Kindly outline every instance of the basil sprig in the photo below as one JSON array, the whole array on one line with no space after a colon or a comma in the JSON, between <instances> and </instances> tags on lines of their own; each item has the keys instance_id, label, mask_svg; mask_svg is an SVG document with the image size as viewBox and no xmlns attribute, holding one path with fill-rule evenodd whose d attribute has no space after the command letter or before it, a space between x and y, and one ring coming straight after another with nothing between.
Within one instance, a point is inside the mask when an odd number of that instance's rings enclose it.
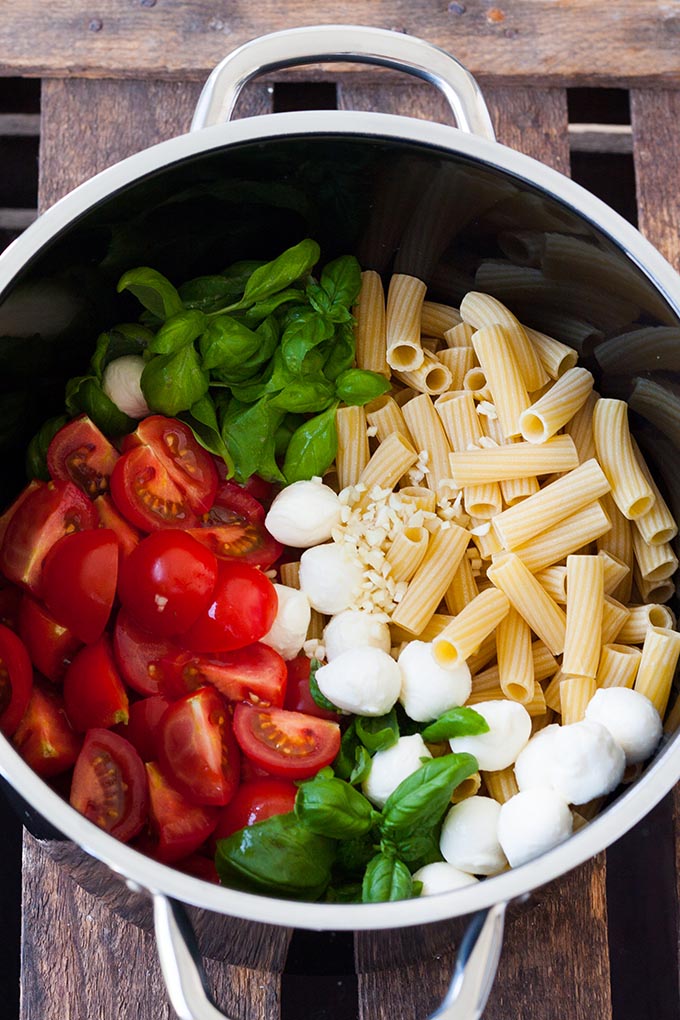
<instances>
[{"instance_id":1,"label":"basil sprig","mask_svg":"<svg viewBox=\"0 0 680 1020\"><path fill-rule=\"evenodd\" d=\"M425 741L435 743L461 736L474 735L488 732L489 728L488 724L484 717L473 709L468 707L457 707L444 712L438 719L426 726L421 735Z\"/></svg>"}]
</instances>

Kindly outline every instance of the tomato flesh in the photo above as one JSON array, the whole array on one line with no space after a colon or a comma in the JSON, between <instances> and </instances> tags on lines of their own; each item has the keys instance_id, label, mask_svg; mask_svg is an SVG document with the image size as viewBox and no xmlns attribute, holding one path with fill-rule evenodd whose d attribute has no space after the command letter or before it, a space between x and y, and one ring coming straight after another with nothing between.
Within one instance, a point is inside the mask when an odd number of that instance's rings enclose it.
<instances>
[{"instance_id":1,"label":"tomato flesh","mask_svg":"<svg viewBox=\"0 0 680 1020\"><path fill-rule=\"evenodd\" d=\"M183 644L193 651L202 652L233 651L258 641L270 630L275 618L278 604L276 591L271 581L260 571L247 564L233 561L219 563L217 581L210 604L183 635Z\"/></svg>"},{"instance_id":2,"label":"tomato flesh","mask_svg":"<svg viewBox=\"0 0 680 1020\"><path fill-rule=\"evenodd\" d=\"M274 778L258 778L242 784L228 805L221 810L217 826L213 835L213 840L222 839L241 829L278 814L288 813L293 810L298 788L291 782Z\"/></svg>"},{"instance_id":3,"label":"tomato flesh","mask_svg":"<svg viewBox=\"0 0 680 1020\"><path fill-rule=\"evenodd\" d=\"M44 778L56 776L71 768L77 759L83 739L73 732L66 715L62 702L54 692L48 692L35 685L27 709L12 739L15 746L25 762Z\"/></svg>"},{"instance_id":4,"label":"tomato flesh","mask_svg":"<svg viewBox=\"0 0 680 1020\"><path fill-rule=\"evenodd\" d=\"M190 428L179 420L158 415L152 415L142 420L135 432L125 438L123 445L125 450L137 445L143 445L151 449L173 482L186 494L188 502L194 512L198 514L206 512L213 503L218 483L218 474L211 455L198 444Z\"/></svg>"},{"instance_id":5,"label":"tomato flesh","mask_svg":"<svg viewBox=\"0 0 680 1020\"><path fill-rule=\"evenodd\" d=\"M67 713L72 726L78 731L112 726L118 723L126 723L129 716L128 697L114 662L108 637L104 635L96 643L83 647L76 655L66 672L64 680L64 696Z\"/></svg>"},{"instance_id":6,"label":"tomato flesh","mask_svg":"<svg viewBox=\"0 0 680 1020\"><path fill-rule=\"evenodd\" d=\"M29 705L33 686L33 671L28 651L20 638L4 625L0 625L0 731L7 736L11 736L17 729Z\"/></svg>"},{"instance_id":7,"label":"tomato flesh","mask_svg":"<svg viewBox=\"0 0 680 1020\"><path fill-rule=\"evenodd\" d=\"M2 544L8 525L20 507L33 492L43 487L45 483L34 479L26 486L0 518L0 546Z\"/></svg>"},{"instance_id":8,"label":"tomato flesh","mask_svg":"<svg viewBox=\"0 0 680 1020\"><path fill-rule=\"evenodd\" d=\"M47 466L52 479L70 480L92 499L108 490L110 477L119 455L110 442L90 419L85 414L69 422L58 431L50 442L47 453Z\"/></svg>"},{"instance_id":9,"label":"tomato flesh","mask_svg":"<svg viewBox=\"0 0 680 1020\"><path fill-rule=\"evenodd\" d=\"M179 696L210 683L229 701L249 701L282 707L287 677L285 661L275 650L261 643L254 643L236 651L201 655L182 653L164 660L162 666L166 692L171 696Z\"/></svg>"},{"instance_id":10,"label":"tomato flesh","mask_svg":"<svg viewBox=\"0 0 680 1020\"><path fill-rule=\"evenodd\" d=\"M99 527L109 529L115 533L118 543L121 560L128 556L139 543L142 534L134 527L118 512L109 495L100 495L93 501L99 518Z\"/></svg>"},{"instance_id":11,"label":"tomato flesh","mask_svg":"<svg viewBox=\"0 0 680 1020\"><path fill-rule=\"evenodd\" d=\"M132 703L129 709L129 719L127 725L119 725L115 730L133 745L144 762L155 760L158 755L157 735L160 722L165 712L171 706L171 701L164 697L157 695Z\"/></svg>"},{"instance_id":12,"label":"tomato flesh","mask_svg":"<svg viewBox=\"0 0 680 1020\"><path fill-rule=\"evenodd\" d=\"M24 642L34 667L44 676L55 683L61 682L69 665L83 642L51 615L46 608L25 593L20 604L18 622L19 634Z\"/></svg>"},{"instance_id":13,"label":"tomato flesh","mask_svg":"<svg viewBox=\"0 0 680 1020\"><path fill-rule=\"evenodd\" d=\"M244 703L236 706L234 713L234 734L244 754L273 775L291 779L301 779L308 778L333 761L340 749L340 729L338 724L302 713L273 708L257 708Z\"/></svg>"},{"instance_id":14,"label":"tomato flesh","mask_svg":"<svg viewBox=\"0 0 680 1020\"><path fill-rule=\"evenodd\" d=\"M118 569L119 549L115 533L108 529L95 529L64 536L48 551L43 564L42 585L44 601L49 611L80 640L92 644L100 638L107 624L115 598Z\"/></svg>"},{"instance_id":15,"label":"tomato flesh","mask_svg":"<svg viewBox=\"0 0 680 1020\"><path fill-rule=\"evenodd\" d=\"M312 696L309 682L311 661L306 655L302 654L292 659L287 661L287 682L284 706L287 710L305 713L316 717L333 721L338 721L340 717L338 713L332 712L317 705Z\"/></svg>"},{"instance_id":16,"label":"tomato flesh","mask_svg":"<svg viewBox=\"0 0 680 1020\"><path fill-rule=\"evenodd\" d=\"M125 609L121 608L117 617L113 637L113 648L115 661L125 682L137 692L146 696L164 694L162 661L178 654L177 646L169 640L156 637L137 625Z\"/></svg>"},{"instance_id":17,"label":"tomato flesh","mask_svg":"<svg viewBox=\"0 0 680 1020\"><path fill-rule=\"evenodd\" d=\"M145 446L135 446L120 457L113 471L110 484L112 498L117 509L132 525L146 532L162 528L193 527L199 522L196 513L191 509L186 494L171 478L163 465L150 448Z\"/></svg>"},{"instance_id":18,"label":"tomato flesh","mask_svg":"<svg viewBox=\"0 0 680 1020\"><path fill-rule=\"evenodd\" d=\"M163 863L175 863L192 854L205 842L216 826L219 815L217 808L198 805L187 799L170 781L155 762L148 762L146 766L149 795L149 817L151 841L141 847Z\"/></svg>"},{"instance_id":19,"label":"tomato flesh","mask_svg":"<svg viewBox=\"0 0 680 1020\"><path fill-rule=\"evenodd\" d=\"M173 529L156 532L143 539L120 567L119 596L122 603L136 622L153 634L159 636L171 636L187 629L211 601L218 570L216 558L211 552L185 532Z\"/></svg>"},{"instance_id":20,"label":"tomato flesh","mask_svg":"<svg viewBox=\"0 0 680 1020\"><path fill-rule=\"evenodd\" d=\"M264 526L265 511L261 504L234 482L222 482L218 488L213 506L203 516L200 529L191 529L191 534L199 541L207 546L217 556L228 560L232 558L267 570L282 554L284 547L271 536Z\"/></svg>"},{"instance_id":21,"label":"tomato flesh","mask_svg":"<svg viewBox=\"0 0 680 1020\"><path fill-rule=\"evenodd\" d=\"M106 729L94 728L88 732L74 769L70 798L71 805L88 819L123 842L127 842L140 832L148 816L148 789L144 765L132 745L122 737Z\"/></svg>"}]
</instances>

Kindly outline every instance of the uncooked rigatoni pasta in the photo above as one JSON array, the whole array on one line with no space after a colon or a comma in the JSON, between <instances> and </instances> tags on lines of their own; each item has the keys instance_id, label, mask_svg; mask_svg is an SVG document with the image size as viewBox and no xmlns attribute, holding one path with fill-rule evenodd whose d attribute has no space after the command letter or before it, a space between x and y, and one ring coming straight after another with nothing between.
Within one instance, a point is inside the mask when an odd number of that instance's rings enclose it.
<instances>
[{"instance_id":1,"label":"uncooked rigatoni pasta","mask_svg":"<svg viewBox=\"0 0 680 1020\"><path fill-rule=\"evenodd\" d=\"M440 419L429 396L423 393L409 401L402 409L408 427L418 451L427 451L427 471L425 480L428 487L437 493L450 476L449 456L451 449Z\"/></svg>"},{"instance_id":2,"label":"uncooked rigatoni pasta","mask_svg":"<svg viewBox=\"0 0 680 1020\"><path fill-rule=\"evenodd\" d=\"M573 554L567 557L567 596L566 609L567 625L562 668L565 673L571 676L594 677L597 671L602 640L602 616L604 600L604 561L598 556Z\"/></svg>"},{"instance_id":3,"label":"uncooked rigatoni pasta","mask_svg":"<svg viewBox=\"0 0 680 1020\"><path fill-rule=\"evenodd\" d=\"M524 439L532 443L543 443L561 429L584 404L593 388L593 378L591 373L580 367L575 367L566 371L541 397L521 413L519 420L520 432Z\"/></svg>"},{"instance_id":4,"label":"uncooked rigatoni pasta","mask_svg":"<svg viewBox=\"0 0 680 1020\"><path fill-rule=\"evenodd\" d=\"M356 484L370 459L366 420L364 408L359 406L339 407L336 413L336 423L338 447L336 457L336 469L340 488Z\"/></svg>"},{"instance_id":5,"label":"uncooked rigatoni pasta","mask_svg":"<svg viewBox=\"0 0 680 1020\"><path fill-rule=\"evenodd\" d=\"M472 344L487 382L504 436L510 438L520 434L520 416L525 409L530 406L530 398L514 352L510 344L504 327L497 325L490 325L479 328L472 338Z\"/></svg>"},{"instance_id":6,"label":"uncooked rigatoni pasta","mask_svg":"<svg viewBox=\"0 0 680 1020\"><path fill-rule=\"evenodd\" d=\"M421 343L421 312L426 289L425 283L417 278L404 274L395 274L391 277L388 292L386 315L386 361L393 370L408 371L418 368L423 361L424 355Z\"/></svg>"},{"instance_id":7,"label":"uncooked rigatoni pasta","mask_svg":"<svg viewBox=\"0 0 680 1020\"><path fill-rule=\"evenodd\" d=\"M632 445L628 422L628 408L624 401L606 398L600 398L595 405L593 412L593 433L598 459L611 486L612 497L623 515L631 521L647 513L653 506L654 494L636 460Z\"/></svg>"},{"instance_id":8,"label":"uncooked rigatoni pasta","mask_svg":"<svg viewBox=\"0 0 680 1020\"><path fill-rule=\"evenodd\" d=\"M355 318L356 361L359 368L376 372L389 378L390 368L386 359L386 319L384 290L380 275L371 269L361 273L362 284L354 314Z\"/></svg>"},{"instance_id":9,"label":"uncooked rigatoni pasta","mask_svg":"<svg viewBox=\"0 0 680 1020\"><path fill-rule=\"evenodd\" d=\"M536 350L529 340L521 324L514 314L500 301L488 294L472 291L467 293L460 305L460 313L464 321L479 329L483 327L499 325L505 328L526 388L530 392L537 390L548 381L549 377L542 365Z\"/></svg>"},{"instance_id":10,"label":"uncooked rigatoni pasta","mask_svg":"<svg viewBox=\"0 0 680 1020\"><path fill-rule=\"evenodd\" d=\"M561 654L564 649L566 629L566 618L564 613L547 594L519 557L512 553L499 555L488 569L487 575L494 584L503 591L513 606L553 654Z\"/></svg>"},{"instance_id":11,"label":"uncooked rigatoni pasta","mask_svg":"<svg viewBox=\"0 0 680 1020\"><path fill-rule=\"evenodd\" d=\"M447 590L465 552L469 539L467 531L455 524L448 528L441 528L431 535L426 554L410 583L405 595L392 614L392 622L413 635L421 635Z\"/></svg>"},{"instance_id":12,"label":"uncooked rigatoni pasta","mask_svg":"<svg viewBox=\"0 0 680 1020\"><path fill-rule=\"evenodd\" d=\"M466 606L433 641L433 654L436 662L446 668L456 668L478 649L484 638L493 632L509 610L510 604L504 593L493 588L482 592Z\"/></svg>"},{"instance_id":13,"label":"uncooked rigatoni pasta","mask_svg":"<svg viewBox=\"0 0 680 1020\"><path fill-rule=\"evenodd\" d=\"M539 445L523 442L494 447L454 452L450 455L451 476L458 487L498 482L556 472L565 472L577 468L579 463L576 449L570 436L561 435L552 437Z\"/></svg>"}]
</instances>

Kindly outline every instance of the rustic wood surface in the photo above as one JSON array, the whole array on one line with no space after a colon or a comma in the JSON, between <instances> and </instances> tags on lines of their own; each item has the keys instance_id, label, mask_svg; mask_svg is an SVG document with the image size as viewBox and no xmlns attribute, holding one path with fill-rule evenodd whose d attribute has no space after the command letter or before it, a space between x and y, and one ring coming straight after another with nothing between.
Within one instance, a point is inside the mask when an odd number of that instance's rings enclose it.
<instances>
[{"instance_id":1,"label":"rustic wood surface","mask_svg":"<svg viewBox=\"0 0 680 1020\"><path fill-rule=\"evenodd\" d=\"M311 7L305 0L265 0L218 5L210 0L101 0L94 5L84 0L6 0L0 21L0 65L6 74L201 79L228 51L266 31L309 24L358 22L426 37L457 55L475 74L501 82L599 84L679 81L680 63L677 58L680 23L679 5L661 0L617 0L607 3L578 0L560 4L550 0L470 0L414 4L409 0L365 0L361 5L319 0Z\"/></svg>"}]
</instances>

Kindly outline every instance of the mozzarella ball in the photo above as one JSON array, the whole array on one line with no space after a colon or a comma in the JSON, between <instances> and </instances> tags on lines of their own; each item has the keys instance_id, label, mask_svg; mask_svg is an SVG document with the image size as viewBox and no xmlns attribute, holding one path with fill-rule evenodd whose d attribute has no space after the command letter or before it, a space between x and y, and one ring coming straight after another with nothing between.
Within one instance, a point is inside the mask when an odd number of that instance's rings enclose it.
<instances>
[{"instance_id":1,"label":"mozzarella ball","mask_svg":"<svg viewBox=\"0 0 680 1020\"><path fill-rule=\"evenodd\" d=\"M380 649L369 647L349 649L316 671L316 681L322 693L335 705L342 710L364 716L380 716L388 713L398 699L401 683L401 675L398 665L390 655Z\"/></svg>"},{"instance_id":2,"label":"mozzarella ball","mask_svg":"<svg viewBox=\"0 0 680 1020\"><path fill-rule=\"evenodd\" d=\"M556 791L545 788L535 788L518 793L501 806L498 824L498 839L510 865L517 867L535 858L567 839L572 832L573 816L565 799Z\"/></svg>"},{"instance_id":3,"label":"mozzarella ball","mask_svg":"<svg viewBox=\"0 0 680 1020\"><path fill-rule=\"evenodd\" d=\"M490 798L476 795L462 801L450 809L444 820L440 838L440 850L446 861L461 871L477 875L493 875L503 870L507 862L498 839L498 823L501 805Z\"/></svg>"},{"instance_id":4,"label":"mozzarella ball","mask_svg":"<svg viewBox=\"0 0 680 1020\"><path fill-rule=\"evenodd\" d=\"M478 879L472 875L463 872L446 862L433 862L417 870L412 877L414 881L420 881L423 887L420 896L426 896L447 892L467 885L477 883Z\"/></svg>"},{"instance_id":5,"label":"mozzarella ball","mask_svg":"<svg viewBox=\"0 0 680 1020\"><path fill-rule=\"evenodd\" d=\"M531 730L531 719L526 709L519 703L506 700L498 700L474 704L474 710L484 717L489 726L489 732L453 738L449 741L452 752L468 752L476 757L480 770L493 771L504 769L512 764L529 741Z\"/></svg>"},{"instance_id":6,"label":"mozzarella ball","mask_svg":"<svg viewBox=\"0 0 680 1020\"><path fill-rule=\"evenodd\" d=\"M361 647L376 647L387 653L391 651L391 640L389 628L377 615L362 611L348 609L332 617L324 630L323 639L327 661L331 660L349 649Z\"/></svg>"},{"instance_id":7,"label":"mozzarella ball","mask_svg":"<svg viewBox=\"0 0 680 1020\"><path fill-rule=\"evenodd\" d=\"M307 596L301 591L276 583L274 587L277 593L278 603L277 613L271 628L260 640L274 649L285 659L293 659L301 649L306 639L311 616L311 610Z\"/></svg>"},{"instance_id":8,"label":"mozzarella ball","mask_svg":"<svg viewBox=\"0 0 680 1020\"><path fill-rule=\"evenodd\" d=\"M360 564L351 558L344 545L333 542L307 549L301 556L299 577L301 590L305 592L312 607L324 615L334 615L348 609L363 580L363 572Z\"/></svg>"},{"instance_id":9,"label":"mozzarella ball","mask_svg":"<svg viewBox=\"0 0 680 1020\"><path fill-rule=\"evenodd\" d=\"M469 696L471 688L471 674L466 664L451 670L440 667L433 658L431 642L411 641L404 648L399 656L398 661L402 676L401 692L399 699L409 717L415 721L424 722L433 720L449 709L463 705Z\"/></svg>"},{"instance_id":10,"label":"mozzarella ball","mask_svg":"<svg viewBox=\"0 0 680 1020\"><path fill-rule=\"evenodd\" d=\"M520 791L541 787L545 787L550 785L546 778L553 758L553 746L557 735L561 727L557 724L552 724L538 731L529 741L516 760L514 770L516 780Z\"/></svg>"},{"instance_id":11,"label":"mozzarella ball","mask_svg":"<svg viewBox=\"0 0 680 1020\"><path fill-rule=\"evenodd\" d=\"M585 720L565 726L548 727L536 735L519 758L514 769L520 790L542 786L557 790L568 803L580 805L613 791L622 779L625 766L625 753L603 725L593 720ZM536 745L539 736L543 739Z\"/></svg>"},{"instance_id":12,"label":"mozzarella ball","mask_svg":"<svg viewBox=\"0 0 680 1020\"><path fill-rule=\"evenodd\" d=\"M420 768L423 763L420 759L433 757L419 734L400 737L396 744L386 750L377 752L372 759L371 770L362 785L363 794L379 808L383 807L391 795L401 782Z\"/></svg>"},{"instance_id":13,"label":"mozzarella ball","mask_svg":"<svg viewBox=\"0 0 680 1020\"><path fill-rule=\"evenodd\" d=\"M605 726L613 738L623 749L627 765L645 761L652 753L661 739L663 728L660 716L652 702L638 691L622 687L600 688L589 703L585 713L586 719L595 721Z\"/></svg>"},{"instance_id":14,"label":"mozzarella ball","mask_svg":"<svg viewBox=\"0 0 680 1020\"><path fill-rule=\"evenodd\" d=\"M285 545L300 548L307 548L327 541L331 538L332 530L340 521L341 505L337 494L319 480L300 480L286 487L276 496L265 519L265 526L275 539Z\"/></svg>"},{"instance_id":15,"label":"mozzarella ball","mask_svg":"<svg viewBox=\"0 0 680 1020\"><path fill-rule=\"evenodd\" d=\"M104 370L102 378L102 388L104 392L120 411L134 419L140 419L151 414L141 388L141 377L146 363L140 355L125 355L110 362Z\"/></svg>"}]
</instances>

